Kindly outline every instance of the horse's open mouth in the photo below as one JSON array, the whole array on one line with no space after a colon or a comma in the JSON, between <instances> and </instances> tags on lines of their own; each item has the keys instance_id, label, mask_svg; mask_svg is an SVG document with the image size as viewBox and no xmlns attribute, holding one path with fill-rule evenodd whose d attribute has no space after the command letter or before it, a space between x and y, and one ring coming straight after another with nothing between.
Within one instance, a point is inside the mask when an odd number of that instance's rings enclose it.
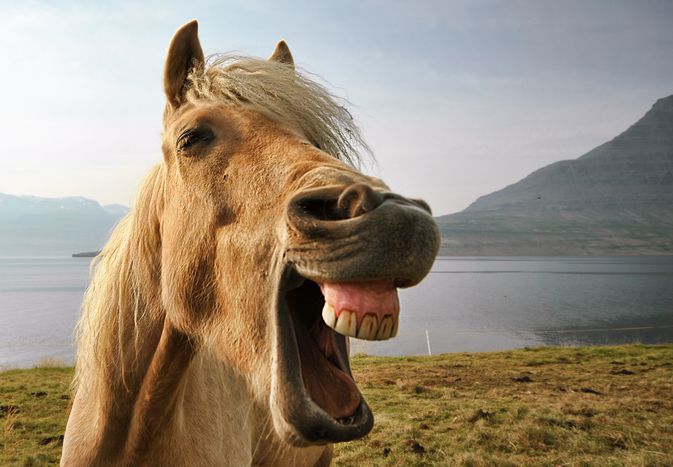
<instances>
[{"instance_id":1,"label":"horse's open mouth","mask_svg":"<svg viewBox=\"0 0 673 467\"><path fill-rule=\"evenodd\" d=\"M311 399L334 419L341 423L348 423L359 407L361 400L360 394L350 374L347 356L343 348L344 338L329 328L321 318L320 311L323 307L323 297L317 284L307 280L300 286L287 292L286 298L291 316L301 365L302 381Z\"/></svg>"},{"instance_id":2,"label":"horse's open mouth","mask_svg":"<svg viewBox=\"0 0 673 467\"><path fill-rule=\"evenodd\" d=\"M285 390L282 406L287 406L285 418L294 433L290 440L298 444L304 442L314 443L344 441L361 437L369 432L373 423L373 417L352 377L348 359L346 336L370 340L380 340L393 337L397 331L399 308L396 289L391 281L351 283L318 283L301 276L289 267L281 288L279 338L283 351L278 357L279 367L298 365L301 372L287 371L278 376L286 382L278 384ZM301 439L294 439L297 434Z\"/></svg>"}]
</instances>

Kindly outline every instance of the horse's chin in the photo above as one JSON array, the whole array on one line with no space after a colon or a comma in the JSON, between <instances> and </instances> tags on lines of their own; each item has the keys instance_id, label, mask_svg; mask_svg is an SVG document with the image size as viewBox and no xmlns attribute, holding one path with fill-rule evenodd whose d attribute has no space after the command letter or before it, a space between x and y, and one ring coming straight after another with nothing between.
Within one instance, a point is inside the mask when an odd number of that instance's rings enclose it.
<instances>
[{"instance_id":1,"label":"horse's chin","mask_svg":"<svg viewBox=\"0 0 673 467\"><path fill-rule=\"evenodd\" d=\"M276 301L276 323L271 400L273 419L276 430L288 443L297 446L347 441L365 436L373 427L373 416L352 377L349 364L346 337L337 333L327 326L321 317L324 300L319 285L298 275L290 265L283 272Z\"/></svg>"}]
</instances>

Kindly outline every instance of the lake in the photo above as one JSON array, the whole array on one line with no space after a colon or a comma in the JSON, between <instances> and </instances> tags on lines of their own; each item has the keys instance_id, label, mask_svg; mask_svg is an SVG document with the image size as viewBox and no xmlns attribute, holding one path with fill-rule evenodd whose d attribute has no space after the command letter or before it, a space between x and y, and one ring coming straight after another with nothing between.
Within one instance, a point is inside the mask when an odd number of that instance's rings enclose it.
<instances>
[{"instance_id":1,"label":"lake","mask_svg":"<svg viewBox=\"0 0 673 467\"><path fill-rule=\"evenodd\" d=\"M401 310L400 327L397 338L384 342L352 341L352 351L381 355L428 354L428 342L432 353L485 351L543 345L569 345L673 342L673 256L663 257L443 257L437 259L429 276L418 287L400 291ZM82 297L88 281L90 258L0 258L0 368L30 366L50 358L70 363L73 359L72 336Z\"/></svg>"}]
</instances>

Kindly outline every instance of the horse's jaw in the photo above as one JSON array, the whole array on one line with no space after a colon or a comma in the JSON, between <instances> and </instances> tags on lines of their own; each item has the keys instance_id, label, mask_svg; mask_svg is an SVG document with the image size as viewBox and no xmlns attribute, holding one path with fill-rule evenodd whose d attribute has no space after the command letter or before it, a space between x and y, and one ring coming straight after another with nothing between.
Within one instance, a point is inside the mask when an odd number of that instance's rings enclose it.
<instances>
[{"instance_id":1,"label":"horse's jaw","mask_svg":"<svg viewBox=\"0 0 673 467\"><path fill-rule=\"evenodd\" d=\"M271 410L275 429L287 443L298 446L348 441L365 436L373 427L373 415L352 378L349 365L346 338L327 327L321 317L322 300L318 286L310 281L304 282L290 266L284 266L282 273L273 311L275 325L272 368ZM299 291L299 286L303 287L301 304L292 298L292 291Z\"/></svg>"}]
</instances>

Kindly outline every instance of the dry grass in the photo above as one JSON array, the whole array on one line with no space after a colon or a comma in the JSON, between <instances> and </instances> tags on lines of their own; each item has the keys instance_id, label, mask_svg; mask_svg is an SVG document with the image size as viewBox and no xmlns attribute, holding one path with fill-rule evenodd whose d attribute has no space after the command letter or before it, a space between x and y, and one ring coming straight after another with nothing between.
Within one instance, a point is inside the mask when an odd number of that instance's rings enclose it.
<instances>
[{"instance_id":1,"label":"dry grass","mask_svg":"<svg viewBox=\"0 0 673 467\"><path fill-rule=\"evenodd\" d=\"M56 361L49 361L31 370L10 370L0 374L0 465L55 465L59 462L63 434L70 402L70 392L69 387L73 374L73 368L58 367Z\"/></svg>"},{"instance_id":2,"label":"dry grass","mask_svg":"<svg viewBox=\"0 0 673 467\"><path fill-rule=\"evenodd\" d=\"M673 346L637 346L575 348L545 348L492 353L396 358L354 357L354 374L375 414L375 428L366 439L338 446L336 465L464 465L468 466L545 465L673 465Z\"/></svg>"},{"instance_id":3,"label":"dry grass","mask_svg":"<svg viewBox=\"0 0 673 467\"><path fill-rule=\"evenodd\" d=\"M673 346L638 346L575 348L545 348L492 353L393 358L357 356L352 359L354 374L376 416L375 428L370 435L362 440L337 446L335 465L463 465L467 466L548 465L673 465ZM0 374L0 465L45 465L57 463L69 404L69 385L72 375L72 368L36 368L32 370L12 370Z\"/></svg>"}]
</instances>

